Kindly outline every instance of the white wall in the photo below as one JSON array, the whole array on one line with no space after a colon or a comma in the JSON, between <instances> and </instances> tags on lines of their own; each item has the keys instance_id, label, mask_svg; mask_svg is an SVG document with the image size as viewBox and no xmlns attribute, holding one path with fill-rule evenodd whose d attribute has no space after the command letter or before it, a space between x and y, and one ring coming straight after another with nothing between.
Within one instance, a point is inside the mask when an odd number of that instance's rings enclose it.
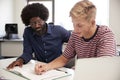
<instances>
[{"instance_id":1,"label":"white wall","mask_svg":"<svg viewBox=\"0 0 120 80\"><path fill-rule=\"evenodd\" d=\"M4 35L5 35L5 33L4 28L6 23L12 23L13 21L13 10L14 12L13 7L13 0L0 0L0 37Z\"/></svg>"},{"instance_id":2,"label":"white wall","mask_svg":"<svg viewBox=\"0 0 120 80\"><path fill-rule=\"evenodd\" d=\"M21 12L23 8L23 7L27 5L27 1L26 3L27 0L14 0L14 22L18 23L18 34L21 39L23 37L23 33L25 26L22 22L21 17Z\"/></svg>"},{"instance_id":3,"label":"white wall","mask_svg":"<svg viewBox=\"0 0 120 80\"><path fill-rule=\"evenodd\" d=\"M119 10L120 6L120 0L110 0L110 6L109 10L110 8L109 12L109 16L110 14L109 19L109 25L113 32L114 32L117 42L118 45L120 45L120 8Z\"/></svg>"},{"instance_id":4,"label":"white wall","mask_svg":"<svg viewBox=\"0 0 120 80\"><path fill-rule=\"evenodd\" d=\"M25 27L21 20L20 16L22 8L26 5L27 5L26 0L0 0L0 12L1 10L0 15L0 36L6 35L5 34L4 27L6 22L7 23L18 23L18 27L19 35L21 38L23 34L23 31ZM120 0L109 0L109 4L110 2L109 7L110 5L109 12L109 26L112 30L114 33L117 41L117 45L118 43L120 46L120 9L119 11L120 5Z\"/></svg>"},{"instance_id":5,"label":"white wall","mask_svg":"<svg viewBox=\"0 0 120 80\"><path fill-rule=\"evenodd\" d=\"M23 32L23 31L25 27L21 20L20 13L21 15L21 11L26 4L27 6L27 4L26 0L0 0L0 37L5 35L5 24L8 23L17 23L18 25L18 34L20 38L22 38Z\"/></svg>"},{"instance_id":6,"label":"white wall","mask_svg":"<svg viewBox=\"0 0 120 80\"><path fill-rule=\"evenodd\" d=\"M71 20L71 16L70 18L69 13L72 7L79 1L81 0L69 0L69 2L66 0L55 0L55 24L57 24L61 25L68 30L73 30L73 25ZM108 27L109 23L109 0L89 0L94 3L97 8L96 23L98 24L107 25ZM64 5L63 3L64 1ZM104 18L103 16L104 14Z\"/></svg>"}]
</instances>

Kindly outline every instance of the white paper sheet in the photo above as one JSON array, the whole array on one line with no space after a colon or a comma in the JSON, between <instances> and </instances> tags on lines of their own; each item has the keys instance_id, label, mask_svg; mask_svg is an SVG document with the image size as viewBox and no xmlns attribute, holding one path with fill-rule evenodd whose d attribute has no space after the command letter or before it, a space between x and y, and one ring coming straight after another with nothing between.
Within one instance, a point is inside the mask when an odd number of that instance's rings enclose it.
<instances>
[{"instance_id":1,"label":"white paper sheet","mask_svg":"<svg viewBox=\"0 0 120 80\"><path fill-rule=\"evenodd\" d=\"M62 71L54 70L47 71L47 72L41 75L36 75L34 71L35 62L34 64L34 62L31 62L29 63L25 65L24 64L22 68L18 67L16 67L10 70L11 71L19 72L19 73L28 78L31 80L52 80L58 78L69 76L71 74L66 73Z\"/></svg>"}]
</instances>

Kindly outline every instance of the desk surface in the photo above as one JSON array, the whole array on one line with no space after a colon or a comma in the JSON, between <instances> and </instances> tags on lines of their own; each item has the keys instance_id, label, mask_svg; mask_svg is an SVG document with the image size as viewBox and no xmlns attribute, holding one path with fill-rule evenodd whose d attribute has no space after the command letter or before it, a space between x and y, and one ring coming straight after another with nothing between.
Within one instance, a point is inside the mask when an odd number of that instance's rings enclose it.
<instances>
[{"instance_id":1,"label":"desk surface","mask_svg":"<svg viewBox=\"0 0 120 80\"><path fill-rule=\"evenodd\" d=\"M21 77L11 73L3 69L4 68L5 68L13 61L17 59L15 58L11 58L7 59L0 59L0 80L3 80L1 79L6 80L27 80Z\"/></svg>"},{"instance_id":2,"label":"desk surface","mask_svg":"<svg viewBox=\"0 0 120 80\"><path fill-rule=\"evenodd\" d=\"M18 41L22 42L24 40L21 38L19 39L0 39L0 42L6 41L13 42Z\"/></svg>"},{"instance_id":3,"label":"desk surface","mask_svg":"<svg viewBox=\"0 0 120 80\"><path fill-rule=\"evenodd\" d=\"M10 58L8 59L1 59L0 62L0 79L1 77L4 78L11 80L26 80L26 79L14 74L7 71L2 68L6 68L9 64L15 60L17 59L15 58ZM74 74L73 70L65 68L62 68L68 71L70 73L72 73L72 75L70 76L57 79L55 80L72 80L73 78L73 72ZM51 79L46 79L49 80Z\"/></svg>"}]
</instances>

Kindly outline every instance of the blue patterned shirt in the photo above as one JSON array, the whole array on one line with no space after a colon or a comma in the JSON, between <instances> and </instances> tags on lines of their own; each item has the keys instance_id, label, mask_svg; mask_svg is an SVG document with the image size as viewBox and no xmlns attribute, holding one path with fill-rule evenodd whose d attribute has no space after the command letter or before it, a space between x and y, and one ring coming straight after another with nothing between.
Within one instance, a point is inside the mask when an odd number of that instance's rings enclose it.
<instances>
[{"instance_id":1,"label":"blue patterned shirt","mask_svg":"<svg viewBox=\"0 0 120 80\"><path fill-rule=\"evenodd\" d=\"M47 24L47 33L41 36L36 35L31 27L26 27L24 31L23 38L24 38L23 45L24 49L23 47L23 54L18 58L22 58L25 62L23 63L26 63L30 61L33 57L33 52L36 60L37 59L39 61L48 63L49 62L60 56L62 53L62 47L63 43L68 41L71 34L70 31L68 31L62 27L57 25Z\"/></svg>"}]
</instances>

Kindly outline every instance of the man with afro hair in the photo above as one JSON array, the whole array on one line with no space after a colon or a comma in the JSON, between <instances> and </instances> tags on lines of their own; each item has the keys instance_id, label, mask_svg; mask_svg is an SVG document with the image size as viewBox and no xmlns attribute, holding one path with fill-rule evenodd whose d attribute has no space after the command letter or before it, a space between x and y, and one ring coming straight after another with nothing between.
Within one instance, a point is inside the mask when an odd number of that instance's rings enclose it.
<instances>
[{"instance_id":1,"label":"man with afro hair","mask_svg":"<svg viewBox=\"0 0 120 80\"><path fill-rule=\"evenodd\" d=\"M21 18L26 27L24 31L23 38L24 38L23 45L23 54L19 57L15 60L17 61L12 62L7 68L8 69L14 68L16 66L20 66L20 67L24 64L28 63L31 59L35 58L36 60L47 63L50 62L61 55L62 53L62 47L63 43L68 41L71 34L70 31L65 30L64 28L58 25L51 24L47 24L46 22L49 16L49 12L48 10L43 4L39 3L31 3L33 4L28 4L28 5L24 7L21 13ZM34 54L34 57L33 56Z\"/></svg>"}]
</instances>

